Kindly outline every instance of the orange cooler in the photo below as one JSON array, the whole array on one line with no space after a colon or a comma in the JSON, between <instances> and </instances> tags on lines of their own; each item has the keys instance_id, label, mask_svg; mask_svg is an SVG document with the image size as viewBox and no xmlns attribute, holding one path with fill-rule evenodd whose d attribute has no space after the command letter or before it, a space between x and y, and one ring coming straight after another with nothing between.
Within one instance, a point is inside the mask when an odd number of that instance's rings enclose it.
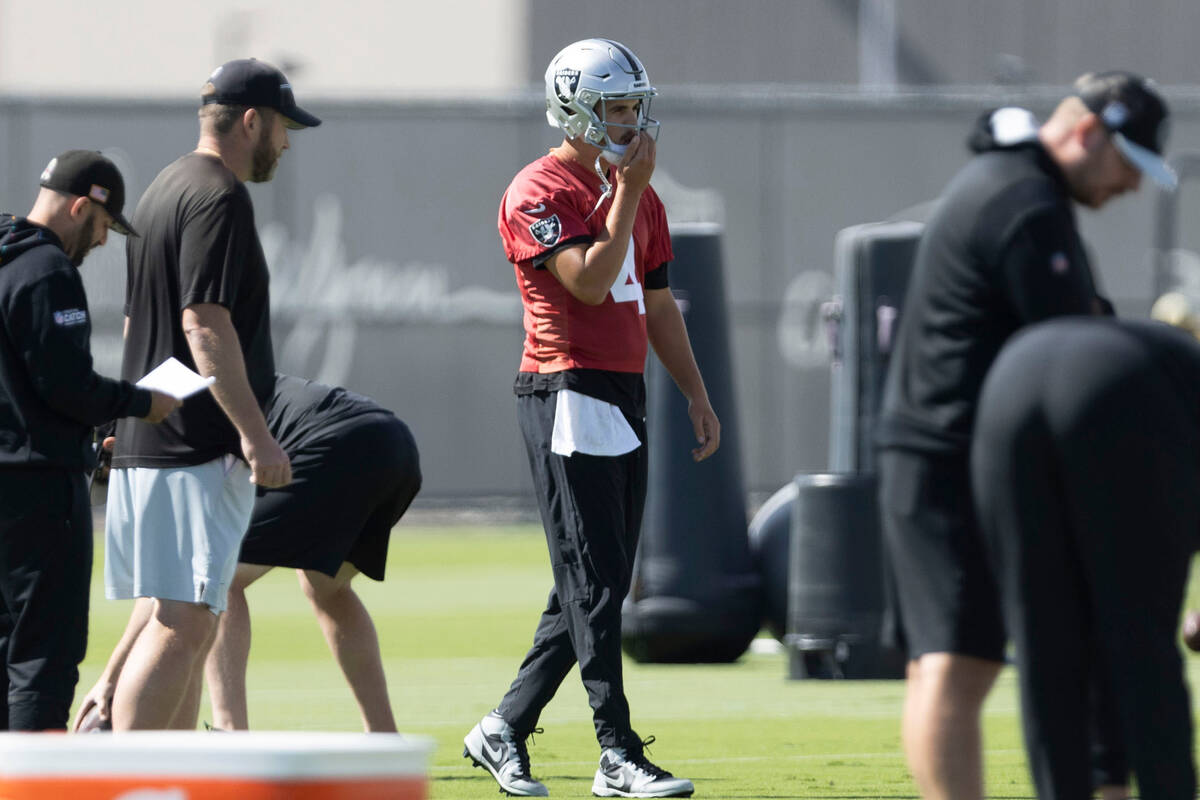
<instances>
[{"instance_id":1,"label":"orange cooler","mask_svg":"<svg viewBox=\"0 0 1200 800\"><path fill-rule=\"evenodd\" d=\"M428 796L428 762L435 746L430 739L397 734L274 732L177 732L173 731L102 734L0 733L0 800L275 800L425 800Z\"/></svg>"}]
</instances>

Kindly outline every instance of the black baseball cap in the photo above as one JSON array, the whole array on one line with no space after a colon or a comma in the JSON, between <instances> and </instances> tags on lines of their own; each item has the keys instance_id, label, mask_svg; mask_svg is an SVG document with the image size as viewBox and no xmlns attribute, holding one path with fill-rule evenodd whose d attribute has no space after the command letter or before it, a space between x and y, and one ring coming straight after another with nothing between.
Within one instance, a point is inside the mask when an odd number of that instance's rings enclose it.
<instances>
[{"instance_id":1,"label":"black baseball cap","mask_svg":"<svg viewBox=\"0 0 1200 800\"><path fill-rule=\"evenodd\" d=\"M121 214L125 200L125 188L122 176L116 165L98 151L82 150L70 150L52 158L40 176L40 186L89 199L105 208L112 218L111 229L127 236L139 235Z\"/></svg>"},{"instance_id":2,"label":"black baseball cap","mask_svg":"<svg viewBox=\"0 0 1200 800\"><path fill-rule=\"evenodd\" d=\"M202 104L237 105L272 108L286 118L288 128L297 129L320 126L321 122L319 118L299 107L296 103L291 85L284 73L269 63L252 58L229 61L217 68L207 80L217 89L214 94L202 97Z\"/></svg>"},{"instance_id":3,"label":"black baseball cap","mask_svg":"<svg viewBox=\"0 0 1200 800\"><path fill-rule=\"evenodd\" d=\"M1097 115L1111 135L1115 145L1130 163L1164 188L1175 189L1179 180L1163 157L1169 126L1169 112L1153 81L1127 71L1107 71L1087 74L1077 80L1075 86L1076 93L1088 109Z\"/></svg>"}]
</instances>

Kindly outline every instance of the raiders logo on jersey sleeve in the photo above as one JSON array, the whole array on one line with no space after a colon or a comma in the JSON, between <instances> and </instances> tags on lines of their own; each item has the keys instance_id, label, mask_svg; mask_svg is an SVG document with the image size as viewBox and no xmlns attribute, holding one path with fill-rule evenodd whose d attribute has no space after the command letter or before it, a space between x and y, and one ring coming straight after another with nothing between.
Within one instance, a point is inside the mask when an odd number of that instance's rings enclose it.
<instances>
[{"instance_id":1,"label":"raiders logo on jersey sleeve","mask_svg":"<svg viewBox=\"0 0 1200 800\"><path fill-rule=\"evenodd\" d=\"M556 213L549 217L537 220L528 227L535 240L547 247L552 246L558 242L561 234L561 223Z\"/></svg>"}]
</instances>

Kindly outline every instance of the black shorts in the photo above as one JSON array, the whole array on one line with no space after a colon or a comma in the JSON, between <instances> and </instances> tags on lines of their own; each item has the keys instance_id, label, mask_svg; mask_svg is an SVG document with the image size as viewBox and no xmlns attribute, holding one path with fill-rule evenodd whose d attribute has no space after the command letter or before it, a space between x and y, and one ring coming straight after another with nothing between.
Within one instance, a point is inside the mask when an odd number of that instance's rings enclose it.
<instances>
[{"instance_id":1,"label":"black shorts","mask_svg":"<svg viewBox=\"0 0 1200 800\"><path fill-rule=\"evenodd\" d=\"M260 490L238 561L245 563L313 570L334 576L345 561L375 581L384 578L390 531L408 507L422 484L416 443L406 425L388 412L360 415L330 427L322 436L306 444L291 456L293 482L282 489Z\"/></svg>"},{"instance_id":2,"label":"black shorts","mask_svg":"<svg viewBox=\"0 0 1200 800\"><path fill-rule=\"evenodd\" d=\"M885 552L893 580L888 599L891 635L889 643L907 652L910 661L928 653L956 653L999 662L1004 660L1006 639L997 584L974 513L970 491L969 462L965 456L943 456L888 449L879 453L880 487L879 494Z\"/></svg>"}]
</instances>

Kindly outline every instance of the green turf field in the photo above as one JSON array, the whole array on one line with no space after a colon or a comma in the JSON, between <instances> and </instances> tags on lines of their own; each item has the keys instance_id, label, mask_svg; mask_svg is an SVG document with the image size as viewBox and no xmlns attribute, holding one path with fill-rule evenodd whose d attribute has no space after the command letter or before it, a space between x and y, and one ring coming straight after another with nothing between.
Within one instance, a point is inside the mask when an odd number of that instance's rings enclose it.
<instances>
[{"instance_id":1,"label":"green turf field","mask_svg":"<svg viewBox=\"0 0 1200 800\"><path fill-rule=\"evenodd\" d=\"M902 682L787 681L785 657L777 653L745 656L736 664L716 666L659 666L627 663L627 688L638 733L658 738L651 759L696 783L698 798L915 798L901 754L898 733ZM533 527L401 527L393 535L387 581L379 585L362 578L356 583L379 628L395 714L401 731L432 736L439 744L431 768L433 799L492 797L497 790L489 775L461 757L461 737L501 698L527 647L551 582L541 529ZM258 729L359 731L354 704L291 572L276 570L250 589L249 600L255 628L248 684L251 724ZM588 797L598 755L585 694L574 672L541 718L545 731L531 748L533 771L556 798ZM988 796L1000 798L1032 798L1021 750L1013 672L1007 669L985 708ZM81 670L79 697L91 686L124 626L130 604L104 601L101 579L102 550L98 545L89 654Z\"/></svg>"}]
</instances>

